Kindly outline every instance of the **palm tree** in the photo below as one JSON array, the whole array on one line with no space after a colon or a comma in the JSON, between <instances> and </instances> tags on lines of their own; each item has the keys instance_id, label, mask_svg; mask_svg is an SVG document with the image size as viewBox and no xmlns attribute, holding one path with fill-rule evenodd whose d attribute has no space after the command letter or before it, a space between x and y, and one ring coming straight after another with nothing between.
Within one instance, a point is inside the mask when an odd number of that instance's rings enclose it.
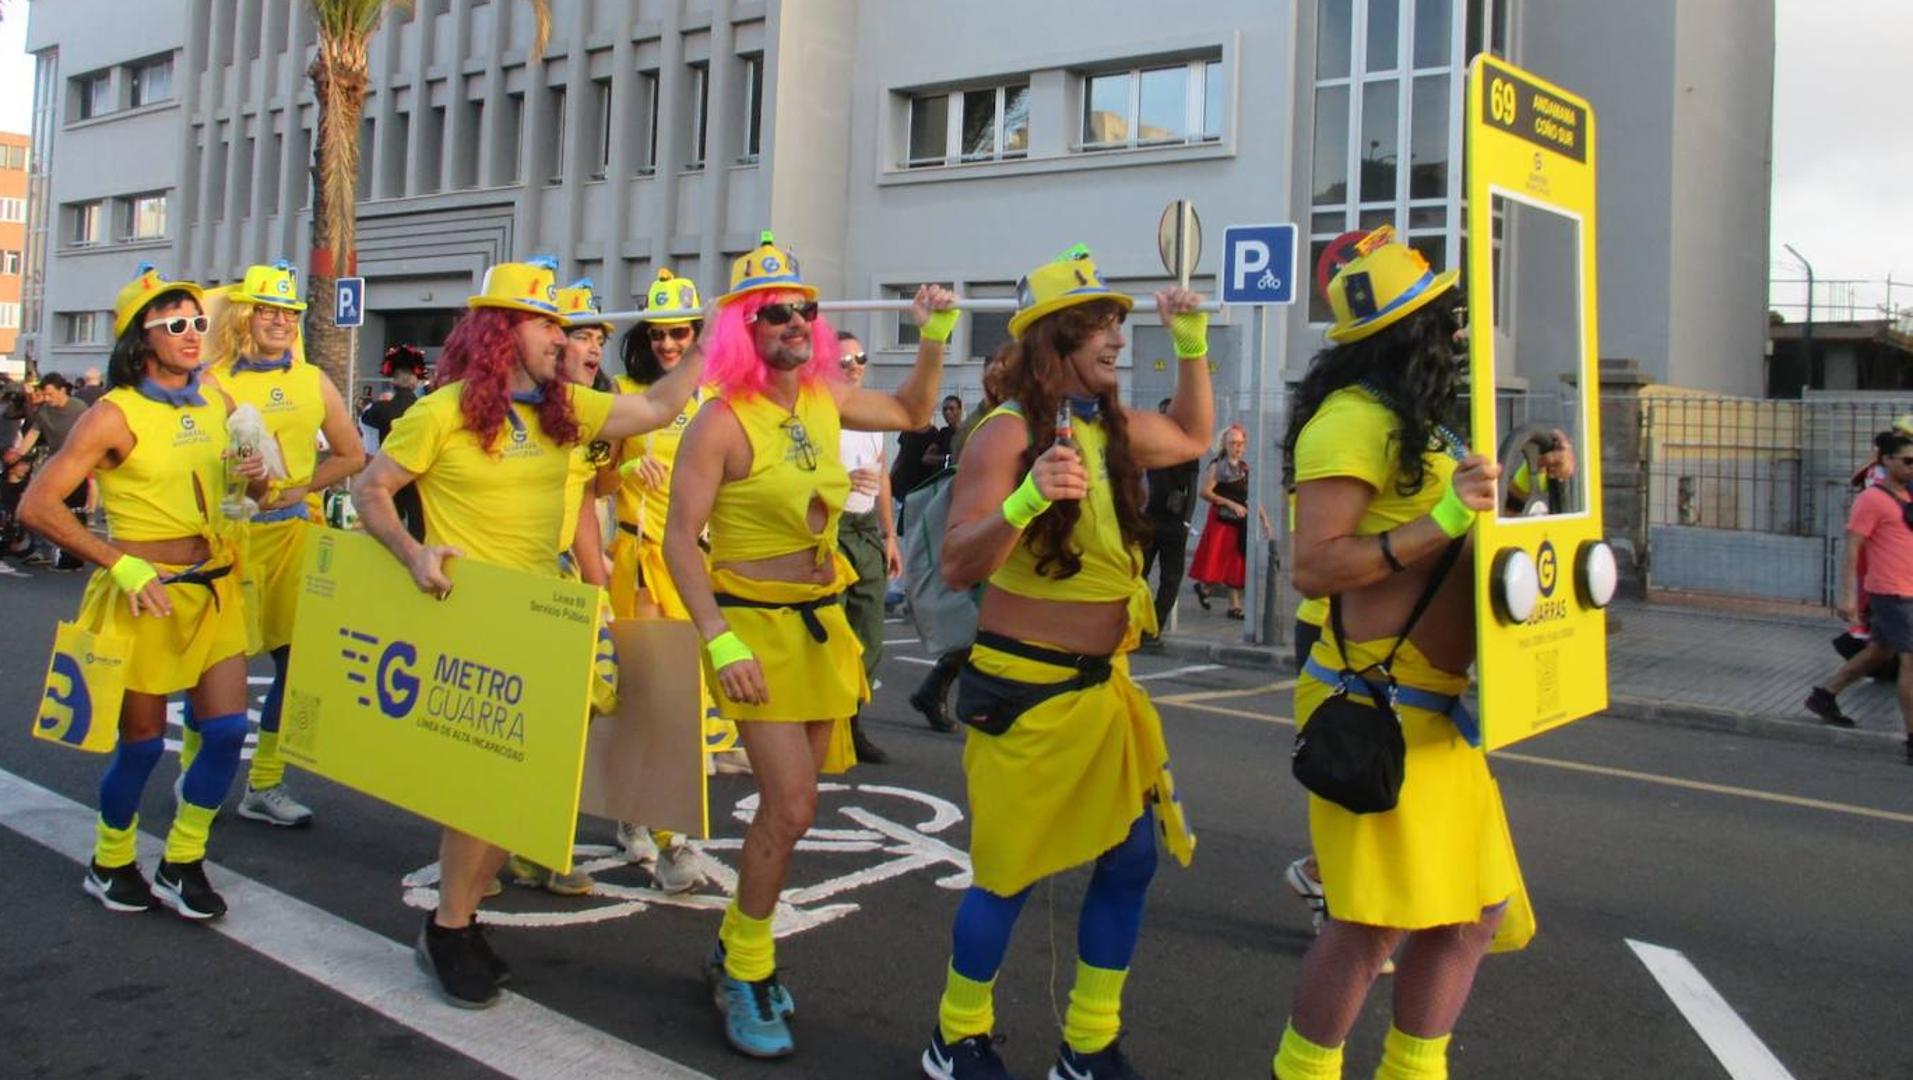
<instances>
[{"instance_id":1,"label":"palm tree","mask_svg":"<svg viewBox=\"0 0 1913 1080\"><path fill-rule=\"evenodd\" d=\"M410 0L309 0L317 30L317 52L309 69L318 109L312 170L313 187L312 254L308 283L311 303L306 325L307 353L351 401L352 363L348 333L334 325L331 300L337 276L350 276L356 268L356 190L360 166L359 131L369 82L368 59L370 41L388 10L410 10ZM532 55L541 59L551 31L549 0L529 0L534 10L536 30Z\"/></svg>"}]
</instances>

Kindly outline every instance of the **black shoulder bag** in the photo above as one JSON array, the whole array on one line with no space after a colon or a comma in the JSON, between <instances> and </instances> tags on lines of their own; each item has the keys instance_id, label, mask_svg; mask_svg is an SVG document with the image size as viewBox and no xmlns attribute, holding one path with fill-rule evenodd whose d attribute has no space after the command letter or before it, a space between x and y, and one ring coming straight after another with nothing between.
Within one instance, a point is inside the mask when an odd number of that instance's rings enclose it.
<instances>
[{"instance_id":1,"label":"black shoulder bag","mask_svg":"<svg viewBox=\"0 0 1913 1080\"><path fill-rule=\"evenodd\" d=\"M1460 554L1462 540L1452 540L1383 661L1357 672L1348 657L1339 594L1330 597L1330 622L1342 659L1339 683L1333 694L1314 711L1295 739L1292 756L1292 774L1308 791L1358 814L1393 811L1404 779L1405 741L1394 705L1396 682L1389 668L1402 644L1426 610ZM1350 697L1351 686L1358 682L1367 690L1368 702ZM1386 688L1379 688L1367 673L1378 670Z\"/></svg>"}]
</instances>

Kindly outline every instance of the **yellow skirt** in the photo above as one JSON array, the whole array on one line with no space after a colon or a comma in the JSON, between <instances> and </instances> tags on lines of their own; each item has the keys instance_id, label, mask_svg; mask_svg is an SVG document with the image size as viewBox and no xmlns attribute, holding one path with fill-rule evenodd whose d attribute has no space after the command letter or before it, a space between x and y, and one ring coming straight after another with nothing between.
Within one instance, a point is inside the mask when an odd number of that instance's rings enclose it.
<instances>
[{"instance_id":1,"label":"yellow skirt","mask_svg":"<svg viewBox=\"0 0 1913 1080\"><path fill-rule=\"evenodd\" d=\"M124 689L162 696L195 688L204 672L222 661L246 654L247 632L241 586L237 573L230 573L207 584L169 584L165 591L174 613L169 617L132 614L124 592L115 585L108 571L96 570L88 581L75 622L90 631L123 637L131 644ZM233 563L231 550L217 550L205 568L213 569ZM163 578L188 570L187 566L153 563Z\"/></svg>"},{"instance_id":2,"label":"yellow skirt","mask_svg":"<svg viewBox=\"0 0 1913 1080\"><path fill-rule=\"evenodd\" d=\"M243 562L243 580L248 606L247 617L256 621L259 651L266 652L291 644L293 637L306 543L315 527L304 518L264 523L247 523L245 527L246 547Z\"/></svg>"},{"instance_id":3,"label":"yellow skirt","mask_svg":"<svg viewBox=\"0 0 1913 1080\"><path fill-rule=\"evenodd\" d=\"M707 655L703 658L706 681L715 691L720 716L735 722L778 722L835 721L823 772L842 772L855 762L848 721L871 696L861 661L862 648L850 628L841 603L829 603L814 612L826 632L826 641L819 643L811 635L799 611L786 608L724 607L722 611L731 630L750 648L763 670L770 700L764 705L739 704L725 696ZM721 568L711 572L714 592L769 603L801 603L840 593L851 571L841 555L836 555L836 580L824 586L754 580Z\"/></svg>"},{"instance_id":4,"label":"yellow skirt","mask_svg":"<svg viewBox=\"0 0 1913 1080\"><path fill-rule=\"evenodd\" d=\"M1002 735L969 730L963 757L972 820L971 849L975 885L999 895L1012 895L1045 876L1092 861L1124 839L1162 775L1168 759L1160 718L1150 699L1130 678L1127 654L1117 654L1107 683L1059 694L1023 712ZM979 644L972 649L970 661L981 673L1033 684L1051 684L1075 678L1075 670L1006 654Z\"/></svg>"},{"instance_id":5,"label":"yellow skirt","mask_svg":"<svg viewBox=\"0 0 1913 1080\"><path fill-rule=\"evenodd\" d=\"M1309 799L1310 831L1329 911L1337 920L1400 929L1420 929L1479 921L1485 908L1509 901L1496 949L1519 948L1533 935L1533 923L1498 787L1489 772L1484 752L1468 745L1446 716L1403 706L1398 709L1406 744L1405 774L1397 808L1385 813L1356 814L1311 793ZM1399 681L1441 694L1460 694L1467 688L1467 678L1438 670L1409 642L1403 643L1392 668ZM1295 685L1295 716L1300 730L1333 688L1304 674ZM1393 639L1384 639L1349 644L1349 656L1357 666L1381 660ZM1334 670L1343 666L1331 631L1327 627L1312 653L1313 660Z\"/></svg>"},{"instance_id":6,"label":"yellow skirt","mask_svg":"<svg viewBox=\"0 0 1913 1080\"><path fill-rule=\"evenodd\" d=\"M621 522L615 533L611 549L612 567L609 589L613 611L618 618L633 618L637 612L635 591L637 587L640 538L626 531Z\"/></svg>"}]
</instances>

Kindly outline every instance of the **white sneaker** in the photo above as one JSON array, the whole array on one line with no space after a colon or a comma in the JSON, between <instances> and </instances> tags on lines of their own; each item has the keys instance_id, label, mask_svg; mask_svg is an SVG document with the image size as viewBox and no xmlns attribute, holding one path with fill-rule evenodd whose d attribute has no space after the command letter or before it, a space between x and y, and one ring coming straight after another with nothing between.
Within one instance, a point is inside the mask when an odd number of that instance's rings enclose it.
<instances>
[{"instance_id":1,"label":"white sneaker","mask_svg":"<svg viewBox=\"0 0 1913 1080\"><path fill-rule=\"evenodd\" d=\"M313 812L290 795L283 783L264 789L248 788L239 803L237 811L241 817L281 827L301 827L309 825L313 819Z\"/></svg>"},{"instance_id":2,"label":"white sneaker","mask_svg":"<svg viewBox=\"0 0 1913 1080\"><path fill-rule=\"evenodd\" d=\"M659 853L657 844L647 828L641 825L624 822L619 822L616 831L616 843L623 851L627 860L633 863L652 862L656 860Z\"/></svg>"},{"instance_id":3,"label":"white sneaker","mask_svg":"<svg viewBox=\"0 0 1913 1080\"><path fill-rule=\"evenodd\" d=\"M1309 857L1305 856L1288 864L1283 875L1285 883L1310 909L1313 929L1319 933L1326 914L1326 903L1324 890L1320 881L1307 872Z\"/></svg>"},{"instance_id":4,"label":"white sneaker","mask_svg":"<svg viewBox=\"0 0 1913 1080\"><path fill-rule=\"evenodd\" d=\"M742 747L709 755L717 774L732 775L749 775L752 771L748 756Z\"/></svg>"},{"instance_id":5,"label":"white sneaker","mask_svg":"<svg viewBox=\"0 0 1913 1080\"><path fill-rule=\"evenodd\" d=\"M658 889L668 894L674 894L689 891L704 880L704 875L699 865L699 857L696 851L680 837L667 846L660 850L652 872Z\"/></svg>"}]
</instances>

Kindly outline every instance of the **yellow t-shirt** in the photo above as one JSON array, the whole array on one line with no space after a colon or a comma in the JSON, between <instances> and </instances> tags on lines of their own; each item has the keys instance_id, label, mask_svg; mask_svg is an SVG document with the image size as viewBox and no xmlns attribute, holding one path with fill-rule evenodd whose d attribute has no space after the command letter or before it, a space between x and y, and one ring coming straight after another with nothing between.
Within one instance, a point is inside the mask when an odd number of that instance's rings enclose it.
<instances>
[{"instance_id":1,"label":"yellow t-shirt","mask_svg":"<svg viewBox=\"0 0 1913 1080\"><path fill-rule=\"evenodd\" d=\"M572 447L567 472L565 494L566 515L558 549L560 553L568 552L574 543L582 507L589 498L586 489L596 475L599 468L610 463L611 451L609 443L599 438Z\"/></svg>"},{"instance_id":2,"label":"yellow t-shirt","mask_svg":"<svg viewBox=\"0 0 1913 1080\"><path fill-rule=\"evenodd\" d=\"M1357 528L1357 535L1374 535L1426 515L1449 485L1457 463L1436 435L1423 456L1427 466L1420 491L1406 496L1398 493L1396 479L1398 417L1369 391L1359 387L1346 387L1330 394L1300 433L1294 450L1296 484L1336 477L1351 477L1362 481L1375 491Z\"/></svg>"},{"instance_id":3,"label":"yellow t-shirt","mask_svg":"<svg viewBox=\"0 0 1913 1080\"><path fill-rule=\"evenodd\" d=\"M259 410L268 433L276 440L287 470L286 487L308 483L317 464L317 441L326 413L321 381L325 377L317 366L296 360L286 371L236 370L230 360L215 365L212 372L237 405L252 404Z\"/></svg>"},{"instance_id":4,"label":"yellow t-shirt","mask_svg":"<svg viewBox=\"0 0 1913 1080\"><path fill-rule=\"evenodd\" d=\"M631 461L649 455L657 458L667 467L667 479L663 488L649 493L640 488L635 476L624 476L617 494L617 517L620 522L639 526L644 537L653 542L662 542L670 497L670 471L674 466L676 453L689 424L712 392L706 387L699 387L693 393L680 413L670 424L650 432L625 439L622 445L622 460ZM616 392L627 394L643 393L649 387L626 376L616 378Z\"/></svg>"},{"instance_id":5,"label":"yellow t-shirt","mask_svg":"<svg viewBox=\"0 0 1913 1080\"><path fill-rule=\"evenodd\" d=\"M1141 549L1124 540L1113 500L1113 486L1107 466L1107 434L1101 420L1075 420L1072 430L1089 477L1088 495L1080 501L1082 511L1070 539L1081 548L1082 570L1066 579L1038 574L1038 556L1029 548L1027 533L1012 549L1006 561L988 578L991 585L1011 593L1032 598L1078 601L1128 600L1141 583ZM1011 422L1026 426L1020 410L1012 404L999 407L984 423Z\"/></svg>"},{"instance_id":6,"label":"yellow t-shirt","mask_svg":"<svg viewBox=\"0 0 1913 1080\"><path fill-rule=\"evenodd\" d=\"M571 446L562 446L543 433L532 407L514 403L490 453L466 426L460 407L464 384L456 381L418 400L393 426L380 451L418 478L417 482L426 520L427 544L456 546L468 557L499 566L545 575L556 574L556 559L567 518L575 522L576 504L567 505L567 479L573 457ZM564 389L570 393L583 444L595 440L610 414L613 395L573 385Z\"/></svg>"},{"instance_id":7,"label":"yellow t-shirt","mask_svg":"<svg viewBox=\"0 0 1913 1080\"><path fill-rule=\"evenodd\" d=\"M213 537L225 484L224 454L228 445L226 404L217 387L207 382L199 387L204 405L177 407L148 399L131 387L115 387L101 398L119 408L136 442L131 452L115 467L98 469L95 473L112 540L164 540L198 536Z\"/></svg>"}]
</instances>

